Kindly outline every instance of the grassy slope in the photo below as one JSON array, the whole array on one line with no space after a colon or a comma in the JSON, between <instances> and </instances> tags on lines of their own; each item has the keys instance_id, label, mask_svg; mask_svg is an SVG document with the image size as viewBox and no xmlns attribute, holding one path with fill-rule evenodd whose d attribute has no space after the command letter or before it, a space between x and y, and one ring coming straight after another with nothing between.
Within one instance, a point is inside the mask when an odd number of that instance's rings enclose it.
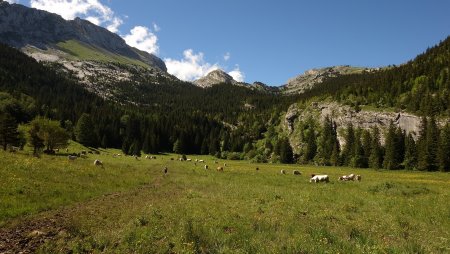
<instances>
[{"instance_id":1,"label":"grassy slope","mask_svg":"<svg viewBox=\"0 0 450 254\"><path fill-rule=\"evenodd\" d=\"M46 253L63 249L70 249L76 252L167 252L193 252L197 251L252 253L262 252L277 253L283 252L344 253L377 252L403 253L408 252L445 252L450 250L450 218L449 196L450 174L400 171L379 171L338 168L301 167L297 165L252 164L245 161L227 161L225 172L205 171L201 165L194 166L192 162L170 161L171 155L157 156L156 160L136 160L131 157L112 158L111 153L116 151L109 150L101 155L90 155L89 159L68 162L66 158L43 156L40 160L18 154L1 153L0 168L0 225L7 227L24 216L39 217L39 212L45 210L53 211L70 208L66 213L71 218L69 235L48 243L41 250ZM331 184L309 184L307 174L324 172L331 176ZM339 175L351 172L361 174L364 181L340 183L335 180ZM279 175L279 169L295 169L302 170L303 176ZM105 162L105 169L94 167L91 162L98 157ZM216 167L209 156L197 156L206 160L210 167ZM169 175L163 176L161 172L163 165L168 165ZM79 150L83 148L71 146L70 150ZM260 168L259 173L254 170L256 166Z\"/></svg>"},{"instance_id":2,"label":"grassy slope","mask_svg":"<svg viewBox=\"0 0 450 254\"><path fill-rule=\"evenodd\" d=\"M75 40L68 40L70 41L61 42L57 44L58 47L78 60L90 60L104 62L112 62L124 64L131 64L140 66L145 67L149 67L148 65L141 61L127 57L111 53L107 51L92 47Z\"/></svg>"}]
</instances>

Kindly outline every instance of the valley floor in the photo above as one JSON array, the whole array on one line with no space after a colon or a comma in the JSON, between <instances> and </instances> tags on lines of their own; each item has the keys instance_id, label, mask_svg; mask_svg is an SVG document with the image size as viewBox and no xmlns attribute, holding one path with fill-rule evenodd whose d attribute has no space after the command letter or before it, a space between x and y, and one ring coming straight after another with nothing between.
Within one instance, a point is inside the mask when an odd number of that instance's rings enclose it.
<instances>
[{"instance_id":1,"label":"valley floor","mask_svg":"<svg viewBox=\"0 0 450 254\"><path fill-rule=\"evenodd\" d=\"M182 162L173 159L177 155L156 155L156 159L125 157L112 157L118 150L102 150L100 155L89 154L87 159L68 161L66 155L46 156L38 159L22 153L12 154L0 151L0 253L112 253L446 253L450 252L450 173L437 172L379 171L359 169L273 164L254 164L247 161L229 161L219 160L217 165L210 156L191 156L192 159L203 159L206 163ZM310 173L325 173L330 175L331 183L312 184L308 181ZM338 182L338 176L351 173L362 175L362 182ZM93 166L94 159L103 160L104 168ZM295 176L291 173L295 169L301 171L303 175ZM225 164L223 173L214 169ZM72 144L70 150L85 149ZM287 175L280 175L280 169L286 169ZM164 166L168 166L168 175L163 174ZM210 167L204 170L204 164Z\"/></svg>"}]
</instances>

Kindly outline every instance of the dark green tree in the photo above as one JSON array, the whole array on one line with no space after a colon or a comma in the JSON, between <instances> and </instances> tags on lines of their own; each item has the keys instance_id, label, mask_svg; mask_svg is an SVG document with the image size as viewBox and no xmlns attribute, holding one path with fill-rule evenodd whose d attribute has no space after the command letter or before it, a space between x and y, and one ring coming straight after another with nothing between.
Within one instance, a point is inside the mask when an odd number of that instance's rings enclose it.
<instances>
[{"instance_id":1,"label":"dark green tree","mask_svg":"<svg viewBox=\"0 0 450 254\"><path fill-rule=\"evenodd\" d=\"M83 113L79 119L76 126L75 131L76 137L78 142L86 146L96 147L97 143L97 136L94 130L94 126L91 118L89 114Z\"/></svg>"},{"instance_id":2,"label":"dark green tree","mask_svg":"<svg viewBox=\"0 0 450 254\"><path fill-rule=\"evenodd\" d=\"M386 134L385 135L385 154L383 164L383 168L391 170L396 169L400 168L399 167L397 159L397 153L396 155L397 149L397 141L396 130L395 126L392 121L391 121Z\"/></svg>"},{"instance_id":3,"label":"dark green tree","mask_svg":"<svg viewBox=\"0 0 450 254\"><path fill-rule=\"evenodd\" d=\"M372 130L372 140L369 159L369 167L375 169L377 169L381 168L382 159L383 153L382 147L380 143L380 132L378 128L374 127Z\"/></svg>"},{"instance_id":4,"label":"dark green tree","mask_svg":"<svg viewBox=\"0 0 450 254\"><path fill-rule=\"evenodd\" d=\"M8 112L1 112L0 110L0 143L3 148L3 150L6 150L8 145L17 145L18 141L18 125L16 122L15 118L11 116Z\"/></svg>"},{"instance_id":5,"label":"dark green tree","mask_svg":"<svg viewBox=\"0 0 450 254\"><path fill-rule=\"evenodd\" d=\"M287 137L286 138L282 138L280 144L280 161L283 163L292 163L293 161L293 153L292 148Z\"/></svg>"},{"instance_id":6,"label":"dark green tree","mask_svg":"<svg viewBox=\"0 0 450 254\"><path fill-rule=\"evenodd\" d=\"M450 124L447 123L443 128L441 131L440 141L439 148L439 170L446 172L450 171Z\"/></svg>"},{"instance_id":7,"label":"dark green tree","mask_svg":"<svg viewBox=\"0 0 450 254\"><path fill-rule=\"evenodd\" d=\"M343 164L347 166L350 165L350 162L353 156L354 145L355 139L355 135L353 125L354 124L350 123L346 130L345 141L345 145L342 151L342 158Z\"/></svg>"},{"instance_id":8,"label":"dark green tree","mask_svg":"<svg viewBox=\"0 0 450 254\"><path fill-rule=\"evenodd\" d=\"M411 133L409 133L405 140L405 154L404 158L403 163L402 163L405 169L407 169L411 170L416 169L417 165L417 152L416 143Z\"/></svg>"}]
</instances>

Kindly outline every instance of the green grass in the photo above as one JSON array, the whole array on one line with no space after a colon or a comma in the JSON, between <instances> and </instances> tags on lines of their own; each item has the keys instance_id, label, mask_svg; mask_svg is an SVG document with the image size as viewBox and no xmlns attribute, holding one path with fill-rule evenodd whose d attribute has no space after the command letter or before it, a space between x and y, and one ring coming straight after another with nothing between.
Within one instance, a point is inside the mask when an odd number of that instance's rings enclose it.
<instances>
[{"instance_id":1,"label":"green grass","mask_svg":"<svg viewBox=\"0 0 450 254\"><path fill-rule=\"evenodd\" d=\"M141 61L127 57L119 55L97 48L90 46L75 40L69 40L67 41L58 43L57 45L59 48L67 53L77 60L87 60L103 62L109 62L125 64L129 64L136 65L148 68L148 65Z\"/></svg>"},{"instance_id":2,"label":"green grass","mask_svg":"<svg viewBox=\"0 0 450 254\"><path fill-rule=\"evenodd\" d=\"M0 153L0 225L8 227L25 217L38 218L44 213L61 212L70 218L67 227L70 231L43 245L39 251L43 253L57 252L124 253L197 253L201 252L224 253L448 253L450 249L450 190L450 174L402 171L378 171L374 170L273 164L255 164L245 161L230 161L218 160L220 165L226 162L225 172L221 173L211 169L206 171L200 163L172 161L177 155L158 155L156 160L142 159L138 161L131 157L112 158L111 154L119 151L108 150L100 155L89 155L89 158L68 162L65 156L44 156L38 159L22 154ZM328 173L331 178L330 184L310 184L308 175L312 173ZM337 182L338 176L349 173L362 174L362 182ZM298 168L303 175L299 176L278 174L281 169L286 169L289 173ZM210 156L187 156L205 160L210 167L217 167ZM102 159L105 165L104 169L92 165L94 158ZM170 174L163 176L162 169L166 164ZM70 150L84 149L73 143Z\"/></svg>"}]
</instances>

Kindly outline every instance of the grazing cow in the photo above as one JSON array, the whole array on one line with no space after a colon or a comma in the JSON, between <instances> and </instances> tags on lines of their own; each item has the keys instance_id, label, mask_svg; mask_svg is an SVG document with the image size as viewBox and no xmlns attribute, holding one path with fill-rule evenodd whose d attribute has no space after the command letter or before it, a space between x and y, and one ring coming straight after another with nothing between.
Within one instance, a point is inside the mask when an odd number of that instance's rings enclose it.
<instances>
[{"instance_id":1,"label":"grazing cow","mask_svg":"<svg viewBox=\"0 0 450 254\"><path fill-rule=\"evenodd\" d=\"M195 159L195 162L198 162L198 159Z\"/></svg>"},{"instance_id":2,"label":"grazing cow","mask_svg":"<svg viewBox=\"0 0 450 254\"><path fill-rule=\"evenodd\" d=\"M102 161L98 160L97 158L94 162L95 167L96 166L100 166L103 167L103 165Z\"/></svg>"},{"instance_id":3,"label":"grazing cow","mask_svg":"<svg viewBox=\"0 0 450 254\"><path fill-rule=\"evenodd\" d=\"M165 176L168 172L168 169L166 165L163 170Z\"/></svg>"},{"instance_id":4,"label":"grazing cow","mask_svg":"<svg viewBox=\"0 0 450 254\"><path fill-rule=\"evenodd\" d=\"M224 167L228 166L226 165L228 164L224 163Z\"/></svg>"},{"instance_id":5,"label":"grazing cow","mask_svg":"<svg viewBox=\"0 0 450 254\"><path fill-rule=\"evenodd\" d=\"M93 152L92 151L88 151L89 154L93 154Z\"/></svg>"},{"instance_id":6,"label":"grazing cow","mask_svg":"<svg viewBox=\"0 0 450 254\"><path fill-rule=\"evenodd\" d=\"M354 181L355 179L355 175L353 174L348 175L340 176L339 179L341 181Z\"/></svg>"},{"instance_id":7,"label":"grazing cow","mask_svg":"<svg viewBox=\"0 0 450 254\"><path fill-rule=\"evenodd\" d=\"M222 172L223 172L223 167L219 167L221 166L217 167L217 171Z\"/></svg>"},{"instance_id":8,"label":"grazing cow","mask_svg":"<svg viewBox=\"0 0 450 254\"><path fill-rule=\"evenodd\" d=\"M156 156L151 156L152 159L156 159Z\"/></svg>"},{"instance_id":9,"label":"grazing cow","mask_svg":"<svg viewBox=\"0 0 450 254\"><path fill-rule=\"evenodd\" d=\"M87 152L84 150L80 152L82 153L80 154L86 155Z\"/></svg>"},{"instance_id":10,"label":"grazing cow","mask_svg":"<svg viewBox=\"0 0 450 254\"><path fill-rule=\"evenodd\" d=\"M301 175L301 172L297 170L293 170L293 175Z\"/></svg>"},{"instance_id":11,"label":"grazing cow","mask_svg":"<svg viewBox=\"0 0 450 254\"><path fill-rule=\"evenodd\" d=\"M151 159L151 156L147 155L146 154L145 159Z\"/></svg>"},{"instance_id":12,"label":"grazing cow","mask_svg":"<svg viewBox=\"0 0 450 254\"><path fill-rule=\"evenodd\" d=\"M77 159L78 157L75 155L69 155L68 157L69 161L73 161Z\"/></svg>"},{"instance_id":13,"label":"grazing cow","mask_svg":"<svg viewBox=\"0 0 450 254\"><path fill-rule=\"evenodd\" d=\"M20 149L19 147L11 146L10 145L9 151L12 153L18 152Z\"/></svg>"},{"instance_id":14,"label":"grazing cow","mask_svg":"<svg viewBox=\"0 0 450 254\"><path fill-rule=\"evenodd\" d=\"M310 182L315 182L313 183L322 182L327 182L328 184L329 180L329 176L327 175L314 175L310 180Z\"/></svg>"},{"instance_id":15,"label":"grazing cow","mask_svg":"<svg viewBox=\"0 0 450 254\"><path fill-rule=\"evenodd\" d=\"M200 159L202 160L198 160L198 162L204 162L204 160Z\"/></svg>"},{"instance_id":16,"label":"grazing cow","mask_svg":"<svg viewBox=\"0 0 450 254\"><path fill-rule=\"evenodd\" d=\"M286 174L286 172L283 168L281 171L280 169L280 174L284 174L282 175Z\"/></svg>"},{"instance_id":17,"label":"grazing cow","mask_svg":"<svg viewBox=\"0 0 450 254\"><path fill-rule=\"evenodd\" d=\"M361 175L356 175L355 179L358 181L361 181Z\"/></svg>"},{"instance_id":18,"label":"grazing cow","mask_svg":"<svg viewBox=\"0 0 450 254\"><path fill-rule=\"evenodd\" d=\"M207 170L208 169L208 165L204 165L204 169Z\"/></svg>"},{"instance_id":19,"label":"grazing cow","mask_svg":"<svg viewBox=\"0 0 450 254\"><path fill-rule=\"evenodd\" d=\"M189 161L189 162L193 160L189 158L189 159L185 160L188 161Z\"/></svg>"}]
</instances>

